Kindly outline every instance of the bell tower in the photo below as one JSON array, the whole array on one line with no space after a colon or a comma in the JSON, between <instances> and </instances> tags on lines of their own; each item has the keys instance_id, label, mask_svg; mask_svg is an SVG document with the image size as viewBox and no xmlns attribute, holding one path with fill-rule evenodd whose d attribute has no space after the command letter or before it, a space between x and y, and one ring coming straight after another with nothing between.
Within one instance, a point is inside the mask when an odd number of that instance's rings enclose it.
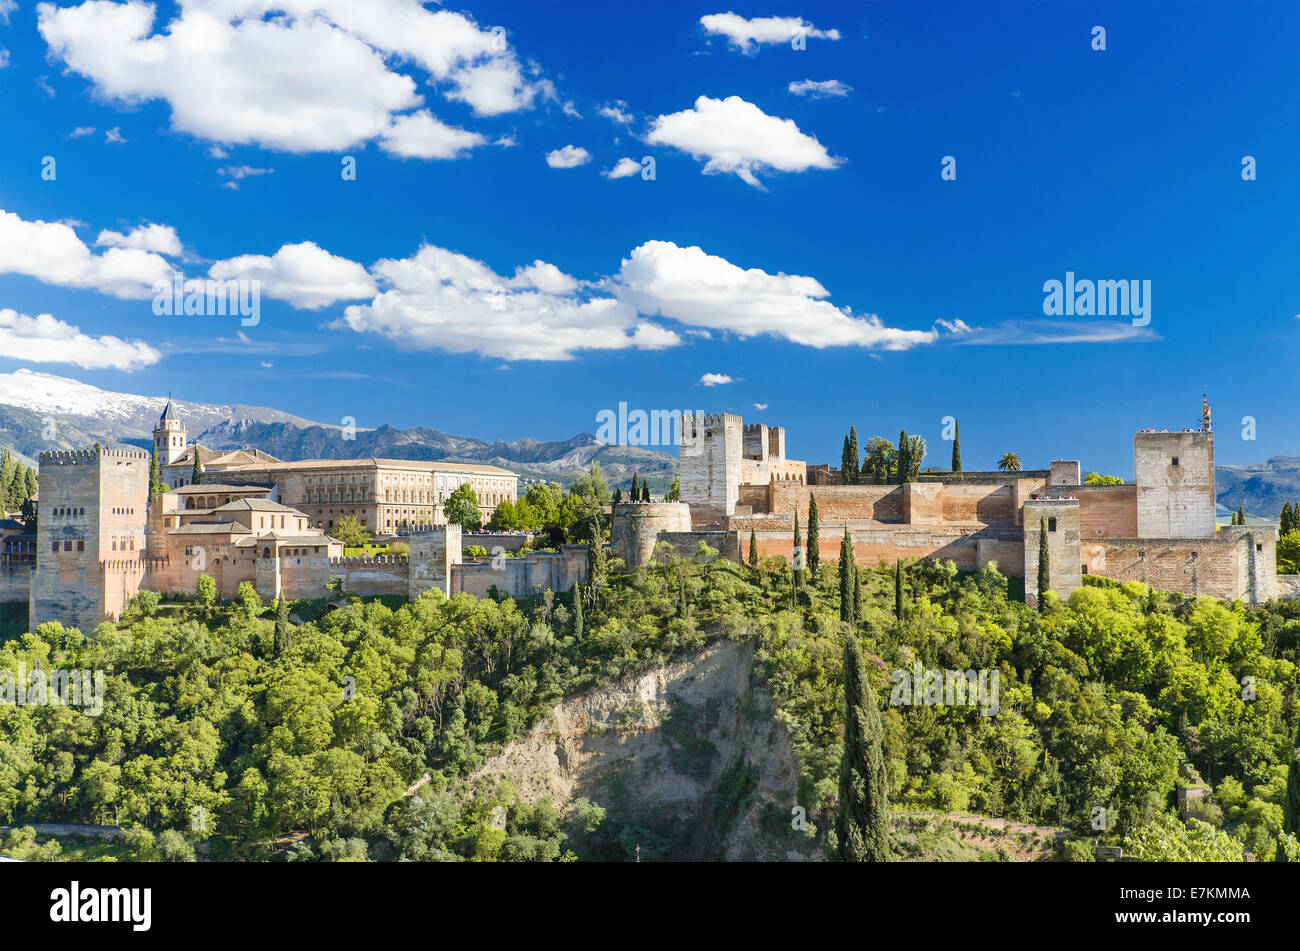
<instances>
[{"instance_id":1,"label":"bell tower","mask_svg":"<svg viewBox=\"0 0 1300 951\"><path fill-rule=\"evenodd\" d=\"M154 446L160 465L167 465L172 463L184 453L187 447L187 434L170 397L157 426L153 432Z\"/></svg>"}]
</instances>

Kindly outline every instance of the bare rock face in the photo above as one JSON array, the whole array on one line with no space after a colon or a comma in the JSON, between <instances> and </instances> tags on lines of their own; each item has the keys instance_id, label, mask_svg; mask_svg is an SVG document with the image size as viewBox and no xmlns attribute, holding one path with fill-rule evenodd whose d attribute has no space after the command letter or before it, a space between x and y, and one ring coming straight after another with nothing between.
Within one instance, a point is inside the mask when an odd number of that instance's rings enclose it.
<instances>
[{"instance_id":1,"label":"bare rock face","mask_svg":"<svg viewBox=\"0 0 1300 951\"><path fill-rule=\"evenodd\" d=\"M571 814L575 801L583 797L605 808L611 820L651 831L657 843L666 843L657 857L672 860L780 861L819 860L825 857L813 839L791 827L799 773L784 727L775 718L770 696L752 677L753 647L722 639L681 660L563 700L529 734L514 741L473 776L507 778L529 803L547 799L563 814Z\"/></svg>"}]
</instances>

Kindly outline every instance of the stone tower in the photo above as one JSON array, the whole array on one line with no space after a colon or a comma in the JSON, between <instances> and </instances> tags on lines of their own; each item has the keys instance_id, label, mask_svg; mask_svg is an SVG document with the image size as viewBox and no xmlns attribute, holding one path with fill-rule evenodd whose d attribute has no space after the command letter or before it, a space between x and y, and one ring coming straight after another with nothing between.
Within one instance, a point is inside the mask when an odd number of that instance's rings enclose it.
<instances>
[{"instance_id":1,"label":"stone tower","mask_svg":"<svg viewBox=\"0 0 1300 951\"><path fill-rule=\"evenodd\" d=\"M98 622L117 617L138 590L144 570L150 456L138 450L94 449L83 451L41 453L39 461L40 510L37 525L37 559L29 596L30 626L53 620L89 632Z\"/></svg>"},{"instance_id":2,"label":"stone tower","mask_svg":"<svg viewBox=\"0 0 1300 951\"><path fill-rule=\"evenodd\" d=\"M713 522L734 514L739 494L743 442L746 437L741 418L734 414L682 415L679 468L682 501L690 504L694 518L701 522ZM758 439L757 431L751 438Z\"/></svg>"},{"instance_id":3,"label":"stone tower","mask_svg":"<svg viewBox=\"0 0 1300 951\"><path fill-rule=\"evenodd\" d=\"M160 465L167 465L172 463L184 453L187 447L187 433L170 398L153 433L154 446Z\"/></svg>"},{"instance_id":4,"label":"stone tower","mask_svg":"<svg viewBox=\"0 0 1300 951\"><path fill-rule=\"evenodd\" d=\"M1177 432L1147 431L1136 433L1134 445L1137 492L1137 526L1139 538L1185 538L1214 537L1216 508L1213 439L1213 431L1202 429Z\"/></svg>"}]
</instances>

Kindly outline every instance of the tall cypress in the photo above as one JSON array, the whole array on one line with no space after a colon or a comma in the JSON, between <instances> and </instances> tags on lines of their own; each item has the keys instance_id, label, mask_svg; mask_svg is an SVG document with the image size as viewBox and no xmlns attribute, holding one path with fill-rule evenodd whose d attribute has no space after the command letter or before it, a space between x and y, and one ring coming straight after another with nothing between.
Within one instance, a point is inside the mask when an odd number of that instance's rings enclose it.
<instances>
[{"instance_id":1,"label":"tall cypress","mask_svg":"<svg viewBox=\"0 0 1300 951\"><path fill-rule=\"evenodd\" d=\"M634 471L631 484L629 500L635 502L640 500L640 495L638 481L638 473Z\"/></svg>"},{"instance_id":2,"label":"tall cypress","mask_svg":"<svg viewBox=\"0 0 1300 951\"><path fill-rule=\"evenodd\" d=\"M648 485L648 481L644 480L642 482L642 488L641 501L647 503L651 502L650 491Z\"/></svg>"},{"instance_id":3,"label":"tall cypress","mask_svg":"<svg viewBox=\"0 0 1300 951\"><path fill-rule=\"evenodd\" d=\"M910 449L906 429L900 431L897 453L897 471L896 475L897 485L907 483L911 468Z\"/></svg>"},{"instance_id":4,"label":"tall cypress","mask_svg":"<svg viewBox=\"0 0 1300 951\"><path fill-rule=\"evenodd\" d=\"M839 859L850 862L889 862L889 813L882 746L882 727L875 693L866 677L866 666L856 638L849 634L845 640L843 668L845 705L844 747L839 780L839 803L836 821Z\"/></svg>"},{"instance_id":5,"label":"tall cypress","mask_svg":"<svg viewBox=\"0 0 1300 951\"><path fill-rule=\"evenodd\" d=\"M194 459L191 482L195 485L201 484L203 476L204 470L201 458L200 447L198 443L194 444Z\"/></svg>"},{"instance_id":6,"label":"tall cypress","mask_svg":"<svg viewBox=\"0 0 1300 951\"><path fill-rule=\"evenodd\" d=\"M850 461L851 474L851 478L847 480L850 484L857 484L860 480L860 468L859 457L860 453L855 426L851 426L848 438L848 457Z\"/></svg>"},{"instance_id":7,"label":"tall cypress","mask_svg":"<svg viewBox=\"0 0 1300 951\"><path fill-rule=\"evenodd\" d=\"M583 635L584 622L583 601L580 583L575 583L573 589L573 635L576 642L581 642Z\"/></svg>"},{"instance_id":8,"label":"tall cypress","mask_svg":"<svg viewBox=\"0 0 1300 951\"><path fill-rule=\"evenodd\" d=\"M1244 507L1239 506L1236 515L1238 525L1246 525Z\"/></svg>"},{"instance_id":9,"label":"tall cypress","mask_svg":"<svg viewBox=\"0 0 1300 951\"><path fill-rule=\"evenodd\" d=\"M802 571L798 566L798 562L799 558L798 553L802 547L802 540L800 531L799 518L797 509L794 516L794 536L793 549L794 555L793 582L796 587L802 585Z\"/></svg>"},{"instance_id":10,"label":"tall cypress","mask_svg":"<svg viewBox=\"0 0 1300 951\"><path fill-rule=\"evenodd\" d=\"M951 471L959 474L962 470L959 437L959 422L954 418L954 434L951 463Z\"/></svg>"},{"instance_id":11,"label":"tall cypress","mask_svg":"<svg viewBox=\"0 0 1300 951\"><path fill-rule=\"evenodd\" d=\"M856 623L857 615L853 588L857 574L850 534L846 525L841 543L839 569L840 579L840 615L842 620L851 624Z\"/></svg>"},{"instance_id":12,"label":"tall cypress","mask_svg":"<svg viewBox=\"0 0 1300 951\"><path fill-rule=\"evenodd\" d=\"M750 567L757 568L759 564L759 558L757 546L756 534L755 530L751 528L751 534L749 542L749 549L748 562Z\"/></svg>"},{"instance_id":13,"label":"tall cypress","mask_svg":"<svg viewBox=\"0 0 1300 951\"><path fill-rule=\"evenodd\" d=\"M806 551L806 562L809 570L811 582L816 586L820 559L819 544L819 521L817 505L815 495L810 493L807 546Z\"/></svg>"},{"instance_id":14,"label":"tall cypress","mask_svg":"<svg viewBox=\"0 0 1300 951\"><path fill-rule=\"evenodd\" d=\"M853 618L855 624L860 621L862 617L861 594L862 590L861 571L860 567L855 565L853 571Z\"/></svg>"},{"instance_id":15,"label":"tall cypress","mask_svg":"<svg viewBox=\"0 0 1300 951\"><path fill-rule=\"evenodd\" d=\"M1037 600L1040 613L1045 609L1046 594L1051 588L1050 575L1050 552L1046 517L1040 516L1040 536L1038 558L1037 579L1038 591Z\"/></svg>"},{"instance_id":16,"label":"tall cypress","mask_svg":"<svg viewBox=\"0 0 1300 951\"><path fill-rule=\"evenodd\" d=\"M1293 510L1290 502L1286 502L1283 506L1280 519L1279 530L1281 535L1285 535L1294 530L1294 525L1293 521L1294 517Z\"/></svg>"},{"instance_id":17,"label":"tall cypress","mask_svg":"<svg viewBox=\"0 0 1300 951\"><path fill-rule=\"evenodd\" d=\"M276 609L276 618L274 624L274 649L277 656L291 648L292 644L292 625L289 619L288 606L288 598L282 594L277 600Z\"/></svg>"},{"instance_id":18,"label":"tall cypress","mask_svg":"<svg viewBox=\"0 0 1300 951\"><path fill-rule=\"evenodd\" d=\"M896 560L895 571L895 612L896 620L903 621L904 603L904 592L903 569L902 558Z\"/></svg>"},{"instance_id":19,"label":"tall cypress","mask_svg":"<svg viewBox=\"0 0 1300 951\"><path fill-rule=\"evenodd\" d=\"M157 494L163 491L160 473L160 466L158 456L157 446L155 443L151 456L149 479L150 487L150 495Z\"/></svg>"}]
</instances>

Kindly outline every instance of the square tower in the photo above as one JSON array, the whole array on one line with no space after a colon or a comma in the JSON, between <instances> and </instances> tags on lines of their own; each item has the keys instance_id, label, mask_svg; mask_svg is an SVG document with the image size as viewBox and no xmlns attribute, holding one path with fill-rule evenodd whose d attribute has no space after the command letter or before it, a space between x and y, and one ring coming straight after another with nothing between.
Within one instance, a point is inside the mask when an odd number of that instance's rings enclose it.
<instances>
[{"instance_id":1,"label":"square tower","mask_svg":"<svg viewBox=\"0 0 1300 951\"><path fill-rule=\"evenodd\" d=\"M681 421L682 431L679 466L682 501L689 503L700 522L712 522L734 514L739 492L744 434L741 417L734 414L683 415Z\"/></svg>"},{"instance_id":2,"label":"square tower","mask_svg":"<svg viewBox=\"0 0 1300 951\"><path fill-rule=\"evenodd\" d=\"M1136 433L1134 442L1138 536L1142 538L1183 538L1214 537L1216 505L1214 468L1213 433L1205 430L1188 430L1180 432L1148 431Z\"/></svg>"},{"instance_id":3,"label":"square tower","mask_svg":"<svg viewBox=\"0 0 1300 951\"><path fill-rule=\"evenodd\" d=\"M36 562L29 599L30 626L53 620L88 632L99 622L118 615L126 600L138 590L139 570L145 550L150 456L138 450L94 449L83 451L41 453L39 460L39 499Z\"/></svg>"}]
</instances>

